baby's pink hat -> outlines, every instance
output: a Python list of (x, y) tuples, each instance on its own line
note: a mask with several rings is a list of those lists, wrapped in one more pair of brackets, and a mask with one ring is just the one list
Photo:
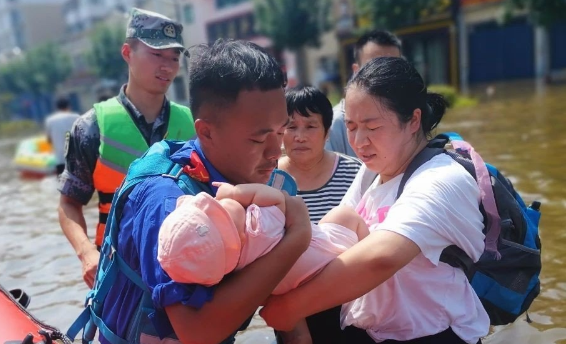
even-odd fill
[(180, 196), (177, 201), (177, 208), (166, 217), (160, 229), (158, 240), (159, 241), (157, 258), (165, 272), (175, 281), (182, 283), (194, 283), (208, 286), (218, 284), (224, 275), (234, 270), (240, 257), (241, 245), (240, 237), (233, 221), (227, 211), (212, 197), (206, 193), (202, 192), (194, 196)]

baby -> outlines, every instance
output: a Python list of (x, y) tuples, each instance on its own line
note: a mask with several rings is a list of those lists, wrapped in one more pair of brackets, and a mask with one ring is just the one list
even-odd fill
[[(234, 186), (226, 183), (214, 183), (219, 187), (215, 199), (205, 193), (200, 193), (195, 196), (182, 196), (178, 198), (176, 209), (164, 220), (159, 233), (158, 260), (163, 268), (173, 280), (182, 283), (193, 283), (209, 286), (218, 284), (224, 275), (243, 268), (268, 252), (283, 238), (285, 221), (285, 198), (282, 192), (272, 187), (261, 184), (243, 184)], [(312, 223), (312, 238), (309, 247), (300, 257), (283, 280), (276, 287), (272, 294), (283, 294), (307, 281), (324, 268), (329, 262), (369, 234), (369, 230), (361, 217), (350, 207), (338, 206), (322, 218), (318, 225)]]

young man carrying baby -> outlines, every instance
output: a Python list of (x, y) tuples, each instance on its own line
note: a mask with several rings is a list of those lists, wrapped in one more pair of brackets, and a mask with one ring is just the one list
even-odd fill
[[(285, 230), (286, 199), (282, 192), (272, 187), (262, 184), (243, 184), (234, 186), (226, 183), (212, 183), (219, 188), (214, 199), (204, 191), (196, 195), (181, 196), (177, 200), (177, 208), (164, 221), (159, 232), (158, 259), (163, 269), (175, 282), (212, 286), (220, 283), (224, 276), (234, 271), (239, 271), (269, 252), (283, 237)], [(272, 292), (276, 295), (283, 294), (309, 280), (340, 254), (367, 236), (369, 231), (362, 217), (351, 207), (340, 206), (333, 209), (316, 224), (312, 223), (312, 238), (309, 247), (301, 256), (285, 277)], [(304, 320), (291, 332), (281, 333), (284, 343), (311, 343), (309, 331)]]

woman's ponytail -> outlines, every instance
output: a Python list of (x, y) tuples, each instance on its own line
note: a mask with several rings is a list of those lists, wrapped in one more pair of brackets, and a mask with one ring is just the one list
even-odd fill
[(441, 95), (437, 93), (427, 93), (426, 98), (426, 107), (423, 111), (423, 113), (426, 117), (421, 119), (424, 133), (428, 137), (433, 129), (437, 127), (444, 115), (449, 104), (445, 98)]

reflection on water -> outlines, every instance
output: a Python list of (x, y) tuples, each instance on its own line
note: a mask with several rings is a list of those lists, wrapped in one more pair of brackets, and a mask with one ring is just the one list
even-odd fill
[[(543, 202), (541, 228), (543, 251), (542, 291), (529, 312), (533, 323), (529, 324), (522, 318), (510, 326), (498, 328), (484, 342), (488, 344), (566, 343), (566, 280), (563, 276), (563, 262), (566, 251), (566, 232), (562, 232), (561, 224), (566, 223), (566, 174), (563, 167), (566, 148), (566, 121), (562, 118), (565, 106), (562, 99), (566, 93), (566, 86), (556, 86), (538, 93), (528, 84), (497, 86), (493, 99), (483, 99), (478, 107), (448, 111), (440, 130), (459, 131), (481, 153), (485, 160), (500, 168), (514, 183), (527, 202), (537, 199)], [(55, 177), (38, 181), (23, 181), (18, 179), (10, 163), (17, 140), (1, 139), (0, 144), (0, 243), (0, 281), (7, 289), (22, 288), (33, 297), (29, 308), (39, 319), (65, 330), (80, 312), (87, 289), (81, 278), (81, 266), (59, 228), (56, 210), (58, 199)], [(268, 343), (272, 341), (271, 332), (256, 320), (251, 331), (239, 337), (239, 343)], [(96, 207), (93, 203), (85, 210), (89, 228), (93, 228), (97, 218)]]
[(566, 95), (566, 86), (562, 85), (537, 91), (529, 84), (497, 86), (495, 99), (483, 99), (479, 106), (462, 110), (448, 112), (439, 130), (459, 131), (465, 139), (472, 143), (485, 160), (495, 165), (512, 181), (527, 203), (537, 199), (542, 202), (540, 232), (542, 243), (543, 270), (541, 276), (542, 289), (541, 294), (534, 302), (529, 313), (533, 324), (528, 324), (522, 318), (512, 325), (498, 329), (484, 342), (490, 344), (516, 343), (566, 343), (566, 281), (563, 268), (566, 238), (566, 232), (562, 232), (562, 226), (566, 221), (566, 176), (564, 167), (566, 146), (566, 122), (564, 118), (564, 95)]

